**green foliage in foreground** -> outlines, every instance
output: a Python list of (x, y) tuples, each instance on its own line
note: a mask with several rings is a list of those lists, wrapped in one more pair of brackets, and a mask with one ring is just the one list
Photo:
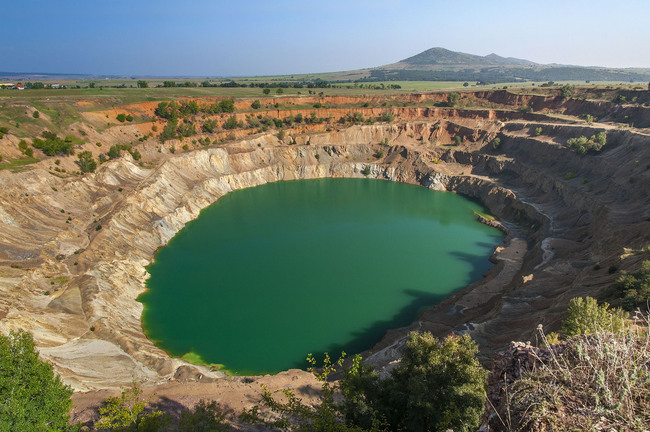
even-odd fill
[(567, 337), (571, 337), (577, 335), (588, 335), (606, 331), (613, 333), (617, 333), (623, 329), (628, 315), (620, 309), (610, 309), (608, 303), (604, 303), (600, 306), (595, 299), (591, 297), (583, 298), (575, 298), (571, 299), (568, 309), (568, 317), (563, 321), (562, 328), (562, 333)]
[(163, 412), (151, 407), (150, 399), (143, 399), (141, 390), (134, 381), (131, 387), (123, 390), (120, 396), (106, 399), (103, 407), (99, 408), (100, 418), (93, 426), (99, 431), (140, 432), (225, 432), (231, 430), (225, 420), (225, 415), (215, 401), (209, 402), (202, 400), (195, 405), (193, 410), (183, 410), (176, 422), (169, 413)]
[(594, 135), (590, 138), (583, 136), (576, 138), (572, 138), (567, 141), (567, 146), (579, 154), (584, 154), (590, 151), (598, 152), (605, 146), (606, 142), (606, 132), (599, 132), (598, 134)]
[(58, 376), (54, 374), (51, 365), (38, 359), (38, 353), (35, 348), (32, 336), (26, 332), (20, 331), (16, 333), (12, 332), (7, 336), (0, 335), (0, 431), (22, 432), (63, 431), (70, 430), (68, 412), (72, 404), (70, 398), (73, 392), (71, 388), (63, 384)]
[(367, 428), (377, 424), (386, 424), (388, 430), (395, 431), (405, 430), (419, 432), (452, 429), (457, 432), (475, 431), (484, 409), (487, 372), (476, 359), (478, 348), (469, 335), (458, 336), (452, 335), (440, 341), (429, 333), (414, 333), (409, 335), (400, 363), (387, 379), (379, 379), (378, 374), (359, 362), (347, 373), (340, 386), (345, 399), (343, 410), (349, 422)]
[[(341, 432), (354, 431), (435, 431), (451, 429), (457, 432), (475, 431), (484, 408), (487, 372), (476, 359), (477, 346), (468, 335), (460, 336), (451, 335), (441, 342), (429, 333), (412, 332), (408, 337), (400, 364), (393, 370), (388, 378), (383, 379), (370, 367), (362, 363), (359, 356), (355, 357), (351, 368), (345, 372), (339, 387), (326, 381), (334, 367), (326, 357), (324, 370), (316, 377), (323, 383), (321, 403), (313, 407), (303, 404), (290, 388), (283, 391), (286, 402), (279, 401), (265, 388), (263, 395), (263, 404), (278, 415), (272, 419), (262, 418), (259, 406), (246, 411), (241, 415), (244, 421), (263, 424), (278, 429), (292, 431)], [(334, 394), (340, 389), (343, 399), (341, 403), (335, 402)]]
[(638, 271), (630, 273), (624, 272), (612, 287), (619, 296), (623, 298), (623, 307), (628, 310), (634, 310), (640, 307), (643, 311), (647, 308), (650, 301), (650, 261), (644, 261)]
[(122, 391), (120, 397), (112, 397), (105, 400), (105, 405), (99, 409), (100, 418), (95, 424), (95, 428), (102, 430), (120, 431), (123, 430), (138, 430), (138, 426), (155, 422), (162, 416), (162, 412), (155, 410), (145, 413), (144, 411), (149, 405), (149, 401), (141, 398), (142, 392), (134, 381), (131, 387)]
[[(337, 390), (337, 386), (328, 382), (328, 377), (336, 368), (342, 364), (342, 358), (335, 363), (331, 363), (330, 358), (326, 355), (321, 373), (315, 373), (317, 378), (322, 382), (320, 404), (313, 406), (306, 405), (296, 396), (294, 390), (289, 388), (282, 390), (282, 395), (285, 401), (278, 400), (266, 387), (262, 386), (262, 404), (276, 415), (272, 418), (263, 417), (259, 405), (243, 411), (240, 417), (245, 423), (262, 424), (270, 428), (277, 430), (300, 432), (362, 432), (366, 430), (353, 425), (348, 425), (344, 422), (340, 407), (335, 401), (335, 394)], [(313, 366), (316, 362), (311, 355), (307, 358)], [(384, 429), (373, 429), (373, 431), (379, 431)]]

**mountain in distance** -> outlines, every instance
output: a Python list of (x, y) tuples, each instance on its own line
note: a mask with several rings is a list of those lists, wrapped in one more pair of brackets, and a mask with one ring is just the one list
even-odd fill
[(505, 58), (493, 53), (486, 56), (481, 56), (453, 51), (438, 47), (427, 50), (421, 53), (403, 60), (395, 64), (406, 67), (423, 66), (455, 65), (456, 66), (500, 66), (504, 65), (527, 66), (533, 66), (538, 64), (531, 61), (513, 58)]
[(366, 70), (366, 76), (358, 81), (475, 81), (487, 83), (515, 82), (520, 81), (602, 81), (625, 82), (646, 82), (650, 80), (650, 69), (626, 68), (585, 67), (581, 66), (552, 64), (548, 65), (540, 64), (527, 60), (490, 54), (486, 56), (482, 56), (453, 51), (436, 47), (395, 63)]

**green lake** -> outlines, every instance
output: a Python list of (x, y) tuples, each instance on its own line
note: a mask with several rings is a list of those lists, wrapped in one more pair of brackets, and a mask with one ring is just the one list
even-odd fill
[(368, 179), (317, 179), (274, 183), (230, 193), (202, 211), (200, 217), (189, 223), (157, 255), (149, 269), (148, 291), (138, 299), (144, 304), (143, 326), (148, 337), (173, 356), (179, 357), (191, 352), (209, 363), (221, 364), (231, 372), (241, 374), (271, 373), (304, 366), (307, 353), (318, 355), (328, 351), (335, 358), (343, 350), (350, 354), (369, 349), (389, 329), (409, 325), (424, 310), (482, 276), (492, 265), (488, 260), (493, 248), (504, 239), (501, 232), (477, 222), (475, 212), (485, 213), (485, 209), (475, 202), (453, 193), (432, 191), (418, 186)]

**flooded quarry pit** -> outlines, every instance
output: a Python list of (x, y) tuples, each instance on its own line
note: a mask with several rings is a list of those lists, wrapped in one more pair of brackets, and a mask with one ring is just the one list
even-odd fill
[(144, 304), (143, 326), (148, 337), (171, 355), (221, 365), (230, 373), (251, 375), (304, 367), (307, 354), (328, 352), (336, 357), (343, 351), (354, 353), (368, 349), (380, 340), (387, 330), (408, 325), (425, 310), (480, 277), (493, 265), (487, 259), (504, 235), (498, 230), (478, 222), (476, 213), (486, 213), (480, 205), (454, 193), (434, 191), (414, 185), (367, 179), (326, 179), (277, 182), (229, 193), (201, 212), (200, 216), (186, 225), (157, 255), (149, 270), (148, 291), (138, 299)]

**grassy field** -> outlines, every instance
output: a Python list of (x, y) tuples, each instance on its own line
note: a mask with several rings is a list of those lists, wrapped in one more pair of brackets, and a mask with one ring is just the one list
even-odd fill
[(28, 165), (38, 162), (40, 160), (32, 157), (22, 157), (24, 158), (12, 159), (14, 160), (0, 162), (0, 170), (8, 170), (14, 172), (22, 171), (28, 169), (29, 169)]

